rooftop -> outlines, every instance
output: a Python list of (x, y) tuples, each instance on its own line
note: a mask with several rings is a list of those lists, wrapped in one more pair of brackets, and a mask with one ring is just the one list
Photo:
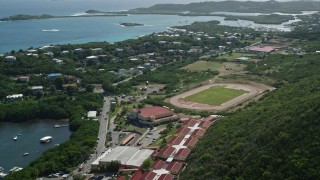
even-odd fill
[(165, 162), (161, 160), (158, 160), (154, 162), (151, 167), (153, 169), (161, 169), (165, 164)]
[(184, 146), (191, 147), (193, 147), (197, 144), (198, 140), (198, 139), (191, 137), (189, 138), (188, 138), (186, 142), (185, 141)]
[(206, 130), (202, 129), (198, 129), (194, 130), (195, 131), (191, 134), (194, 136), (200, 136), (200, 137), (204, 136), (204, 135), (206, 132)]
[(168, 170), (170, 172), (176, 172), (180, 171), (182, 167), (182, 163), (176, 162), (172, 162), (167, 166), (166, 170)]
[(199, 127), (206, 129), (210, 127), (211, 125), (211, 121), (201, 121), (199, 125)]
[(180, 127), (176, 132), (176, 134), (184, 136), (187, 135), (190, 131), (190, 129), (186, 127)]
[(192, 120), (190, 119), (183, 122), (184, 127), (185, 126), (190, 127), (196, 126), (194, 125), (198, 122), (196, 120)]
[(181, 148), (175, 155), (175, 156), (173, 157), (178, 158), (176, 157), (185, 158), (190, 154), (191, 150), (188, 148)]
[(253, 48), (252, 46), (249, 50), (251, 51), (262, 52), (268, 53), (273, 51), (277, 48), (270, 46), (255, 46)]
[(157, 106), (153, 106), (155, 107), (147, 107), (136, 110), (137, 112), (138, 110), (138, 114), (139, 112), (141, 116), (146, 117), (156, 116), (169, 113), (173, 113), (174, 112), (169, 109), (164, 107)]
[(184, 137), (180, 136), (173, 136), (167, 144), (176, 145), (178, 145), (183, 141)]
[(136, 147), (124, 146), (117, 146), (108, 154), (99, 161), (103, 162), (120, 161), (122, 165), (132, 166), (139, 167), (142, 165), (143, 161), (149, 157), (154, 151), (149, 149), (140, 149)]
[(156, 180), (173, 180), (174, 179), (174, 175), (170, 174), (163, 174)]
[(163, 147), (159, 152), (159, 155), (162, 156), (169, 156), (174, 152), (175, 148), (168, 146)]
[(157, 174), (153, 172), (149, 171), (148, 171), (144, 173), (140, 179), (141, 180), (153, 180), (156, 176)]

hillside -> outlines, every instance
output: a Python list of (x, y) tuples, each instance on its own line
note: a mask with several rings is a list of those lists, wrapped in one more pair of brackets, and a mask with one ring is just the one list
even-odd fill
[(131, 10), (130, 9), (130, 13), (178, 13), (187, 12), (187, 10), (190, 14), (197, 13), (204, 14), (208, 14), (214, 12), (219, 12), (223, 11), (232, 12), (255, 13), (270, 13), (274, 12), (291, 13), (299, 13), (302, 11), (316, 11), (320, 9), (320, 2), (316, 1), (299, 1), (279, 2), (272, 0), (269, 1), (263, 2), (245, 1), (247, 2), (234, 1), (206, 2), (186, 4), (159, 4), (152, 6), (148, 8), (139, 8)]
[(294, 56), (272, 55), (264, 61), (259, 62), (258, 66), (249, 66), (248, 69), (251, 73), (258, 75), (265, 75), (276, 78), (276, 84), (279, 88), (275, 91), (267, 95), (261, 100), (248, 106), (245, 110), (239, 112), (228, 116), (214, 123), (210, 130), (193, 151), (187, 167), (181, 175), (181, 179), (224, 179), (222, 178), (241, 179), (316, 179), (320, 176), (320, 170), (319, 166), (320, 160), (320, 136), (319, 138), (320, 124), (319, 120), (320, 114), (320, 96), (319, 63), (316, 55), (300, 56)]

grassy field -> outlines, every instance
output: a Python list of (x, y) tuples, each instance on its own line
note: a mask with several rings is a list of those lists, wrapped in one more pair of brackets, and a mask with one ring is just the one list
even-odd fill
[(182, 68), (183, 69), (185, 69), (191, 71), (207, 71), (208, 69), (212, 70), (216, 70), (218, 71), (224, 64), (219, 62), (215, 62), (201, 61), (197, 61), (197, 62), (190, 64)]
[(215, 87), (211, 87), (208, 89), (203, 91), (184, 98), (183, 99), (187, 101), (196, 102), (198, 103), (212, 105), (217, 106), (222, 104), (228, 101), (245, 93), (247, 93), (247, 91), (241, 90), (231, 89), (219, 86), (213, 86)]

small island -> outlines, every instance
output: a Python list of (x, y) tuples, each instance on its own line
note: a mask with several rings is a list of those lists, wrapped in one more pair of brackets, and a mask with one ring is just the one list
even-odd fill
[(144, 24), (134, 23), (120, 23), (121, 26), (131, 27), (138, 26), (144, 26)]
[(0, 21), (13, 21), (26, 20), (41, 19), (45, 19), (54, 18), (55, 16), (50, 15), (46, 14), (40, 15), (31, 15), (21, 14), (17, 14), (19, 15), (15, 15), (7, 17), (0, 19)]

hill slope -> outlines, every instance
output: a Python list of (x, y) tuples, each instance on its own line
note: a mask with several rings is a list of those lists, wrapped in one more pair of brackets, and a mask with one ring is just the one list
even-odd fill
[(307, 78), (297, 83), (285, 86), (266, 96), (263, 100), (253, 107), (220, 120), (214, 123), (210, 130), (193, 151), (189, 161), (190, 163), (181, 175), (181, 179), (222, 179), (227, 177), (233, 179), (239, 178), (244, 179), (317, 179), (320, 175), (320, 117), (320, 82), (319, 78)]
[(274, 12), (293, 13), (300, 13), (300, 11), (316, 11), (320, 9), (320, 2), (314, 1), (296, 1), (280, 2), (272, 0), (264, 2), (245, 1), (247, 2), (235, 1), (225, 1), (215, 2), (213, 1), (196, 3), (186, 4), (159, 4), (152, 6), (148, 8), (138, 8), (129, 11), (132, 13), (180, 13), (186, 11), (193, 13), (201, 13), (206, 14), (219, 11), (219, 12), (224, 11), (233, 12), (256, 13), (270, 13)]

